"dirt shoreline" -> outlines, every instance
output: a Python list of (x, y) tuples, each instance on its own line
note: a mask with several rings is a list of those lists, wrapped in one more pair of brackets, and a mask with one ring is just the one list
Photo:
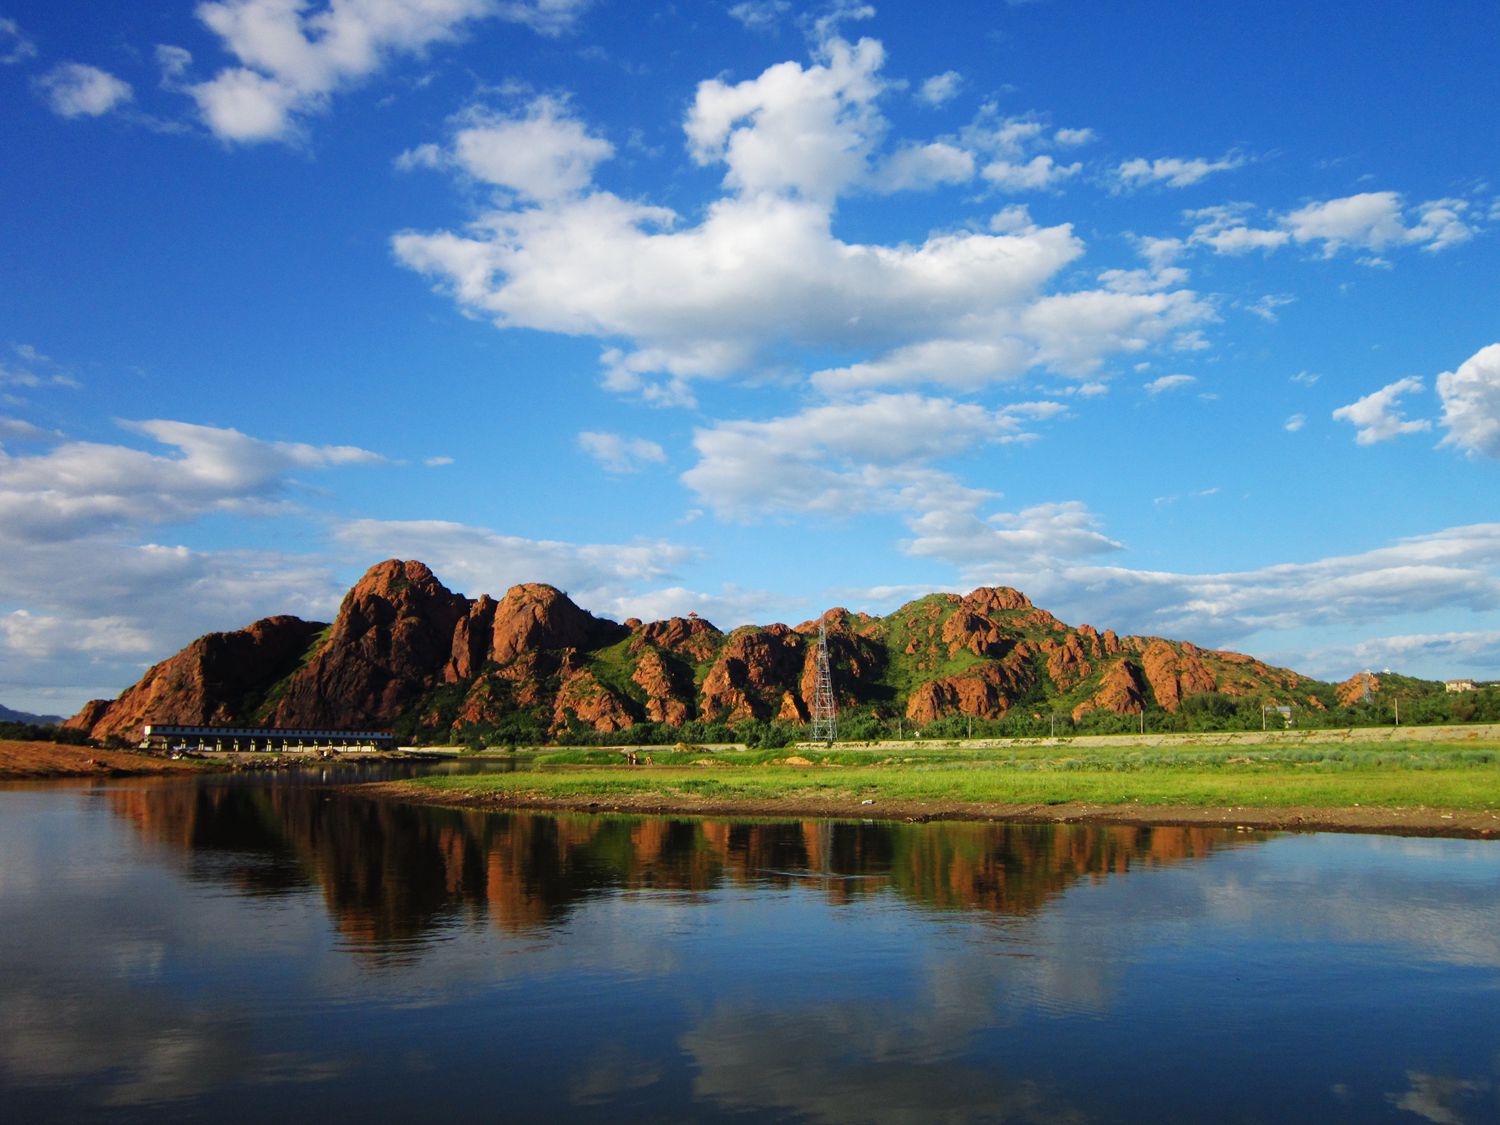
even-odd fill
[(353, 784), (348, 790), (377, 798), (461, 809), (776, 818), (806, 818), (910, 822), (957, 821), (1222, 827), (1230, 829), (1341, 832), (1500, 840), (1500, 812), (1432, 809), (1344, 808), (1225, 808), (1157, 805), (1103, 805), (1075, 802), (1052, 805), (953, 801), (879, 800), (869, 804), (851, 798), (707, 799), (651, 793), (618, 795), (602, 800), (549, 798), (498, 793), (476, 794), (435, 790), (406, 781)]
[(126, 750), (104, 749), (58, 743), (0, 740), (0, 781), (87, 776), (123, 777), (200, 771), (202, 767), (191, 762), (177, 761)]

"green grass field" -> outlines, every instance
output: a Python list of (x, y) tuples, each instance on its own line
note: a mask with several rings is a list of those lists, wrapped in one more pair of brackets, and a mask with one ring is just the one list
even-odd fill
[[(651, 765), (626, 766), (619, 751), (594, 749), (539, 752), (531, 769), (513, 773), (423, 778), (417, 783), (435, 791), (581, 801), (630, 795), (703, 800), (752, 801), (838, 798), (959, 803), (1058, 804), (1069, 802), (1260, 808), (1336, 807), (1429, 808), (1480, 810), (1500, 808), (1500, 743), (1387, 742), (1369, 746), (1080, 748), (1052, 745), (992, 749), (938, 748), (886, 753), (863, 750), (709, 750), (702, 748), (653, 748)], [(792, 756), (808, 764), (786, 764)]]

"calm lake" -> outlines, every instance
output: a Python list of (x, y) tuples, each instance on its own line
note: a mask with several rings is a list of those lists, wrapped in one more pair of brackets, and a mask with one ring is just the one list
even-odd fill
[(796, 822), (483, 814), (381, 803), (322, 785), (357, 775), (345, 773), (14, 785), (0, 789), (0, 1120), (389, 1120), (1227, 1122), (1500, 1122), (1500, 842), (1188, 829)]

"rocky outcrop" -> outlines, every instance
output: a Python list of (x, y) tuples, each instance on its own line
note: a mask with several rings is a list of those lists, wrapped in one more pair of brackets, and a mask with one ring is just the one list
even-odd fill
[(287, 617), (268, 618), (236, 633), (209, 634), (155, 667), (117, 700), (92, 702), (67, 724), (96, 736), (135, 738), (145, 722), (391, 728), (432, 737), (483, 737), (488, 731), (620, 731), (644, 721), (674, 726), (695, 719), (735, 723), (747, 719), (805, 723), (817, 685), (816, 638), (826, 632), (839, 708), (865, 707), (888, 719), (903, 714), (919, 726), (953, 715), (995, 718), (1017, 707), (1134, 714), (1149, 705), (1175, 712), (1196, 693), (1308, 699), (1309, 680), (1238, 654), (1201, 649), (1189, 643), (1068, 626), (1010, 587), (982, 587), (968, 593), (921, 597), (881, 619), (837, 608), (797, 626), (742, 627), (727, 635), (698, 616), (618, 623), (589, 614), (553, 585), (526, 583), (472, 600), (448, 589), (421, 562), (392, 559), (373, 566), (347, 594), (331, 627)]
[(700, 664), (712, 659), (723, 642), (724, 636), (716, 627), (701, 618), (695, 617), (674, 617), (666, 620), (643, 624), (638, 621), (626, 623), (634, 635), (631, 644), (633, 650), (639, 652), (649, 646), (678, 656), (694, 664)]
[(732, 634), (705, 678), (701, 691), (700, 712), (704, 717), (732, 722), (747, 719), (771, 719), (781, 712), (785, 694), (794, 689), (804, 665), (803, 650), (806, 639), (785, 625), (774, 625), (763, 629), (750, 628)]
[(263, 619), (239, 631), (206, 634), (169, 659), (157, 664), (115, 701), (93, 701), (65, 725), (87, 731), (94, 739), (118, 738), (137, 742), (144, 724), (229, 725), (253, 722), (266, 693), (296, 669), (312, 641), (327, 626), (286, 615)]
[(641, 653), (631, 680), (644, 691), (647, 697), (644, 709), (646, 718), (651, 721), (671, 725), (679, 725), (693, 716), (691, 682), (683, 683), (682, 678), (655, 648), (647, 648)]
[(1127, 659), (1119, 659), (1108, 669), (1098, 690), (1092, 697), (1080, 703), (1073, 709), (1072, 716), (1075, 721), (1096, 710), (1104, 710), (1119, 714), (1138, 714), (1144, 709), (1144, 688), (1140, 671), (1134, 663)]
[(334, 623), (314, 655), (292, 678), (271, 717), (276, 725), (289, 727), (388, 726), (418, 701), (421, 695), (437, 683), (451, 657), (457, 624), (468, 616), (469, 600), (445, 588), (424, 564), (389, 559), (368, 571), (345, 597)]
[(626, 627), (594, 616), (581, 609), (555, 587), (537, 582), (512, 586), (495, 608), (489, 658), (497, 664), (504, 665), (527, 653), (571, 648), (583, 652), (616, 641), (628, 633)]
[(1141, 667), (1158, 705), (1170, 712), (1177, 712), (1185, 696), (1216, 691), (1218, 681), (1204, 663), (1196, 646), (1185, 642), (1176, 647), (1161, 639), (1153, 638), (1141, 655)]
[(606, 733), (622, 730), (634, 725), (635, 718), (627, 701), (610, 690), (591, 672), (581, 668), (567, 676), (556, 695), (552, 725), (553, 733), (562, 733), (577, 723), (587, 728)]
[(906, 711), (907, 718), (920, 725), (932, 722), (951, 713), (979, 717), (997, 717), (1009, 707), (1010, 701), (1005, 693), (998, 665), (991, 665), (969, 674), (951, 676), (921, 684), (909, 696)]

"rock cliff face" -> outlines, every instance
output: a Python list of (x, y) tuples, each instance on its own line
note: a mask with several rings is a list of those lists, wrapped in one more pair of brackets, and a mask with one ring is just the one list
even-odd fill
[(144, 723), (171, 723), (189, 725), (233, 725), (253, 722), (264, 697), (279, 681), (291, 674), (325, 625), (288, 616), (277, 616), (258, 621), (240, 631), (206, 634), (172, 657), (152, 667), (144, 677), (115, 701), (94, 700), (64, 725), (88, 731), (92, 737), (137, 739)]
[(916, 728), (953, 715), (994, 718), (1012, 711), (1134, 714), (1149, 706), (1176, 712), (1193, 696), (1211, 692), (1301, 702), (1312, 682), (1238, 654), (1201, 649), (1192, 644), (1068, 626), (1008, 586), (927, 596), (880, 618), (835, 609), (797, 626), (742, 627), (727, 635), (697, 616), (619, 623), (593, 616), (552, 586), (530, 582), (472, 600), (449, 590), (419, 561), (387, 560), (371, 568), (347, 594), (332, 626), (275, 616), (233, 633), (209, 634), (155, 667), (116, 701), (93, 701), (67, 723), (94, 736), (135, 739), (146, 722), (393, 728), (404, 734), (444, 739), (507, 730), (538, 739), (581, 728), (613, 733), (646, 722), (676, 726), (692, 720), (806, 722), (816, 682), (816, 639), (821, 626), (828, 638), (839, 705), (907, 718)]
[(271, 717), (274, 725), (287, 727), (386, 726), (410, 708), (432, 684), (451, 657), (458, 624), (468, 617), (468, 600), (447, 590), (423, 563), (390, 560), (373, 567), (346, 595), (334, 624), (310, 660), (293, 675)]

